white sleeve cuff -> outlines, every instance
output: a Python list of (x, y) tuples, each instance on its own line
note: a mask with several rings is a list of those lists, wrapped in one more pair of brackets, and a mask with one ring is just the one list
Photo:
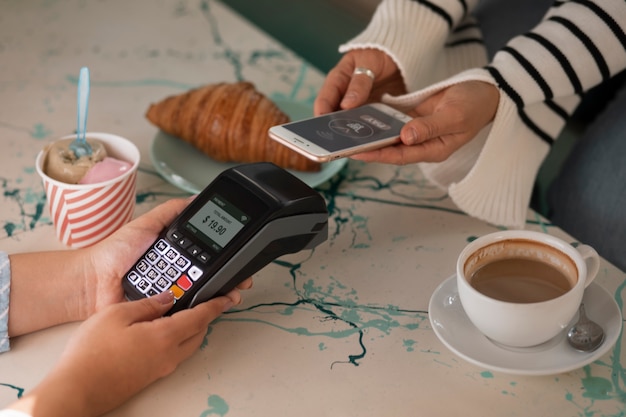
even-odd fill
[[(496, 225), (519, 228), (523, 228), (527, 218), (530, 199), (538, 170), (549, 150), (549, 145), (537, 137), (519, 118), (516, 104), (502, 93), (494, 121), (472, 140), (458, 150), (445, 161), (437, 163), (419, 163), (420, 167), (425, 176), (436, 185), (447, 190), (451, 198), (460, 209), (472, 216)], [(472, 69), (421, 91), (397, 97), (385, 96), (383, 101), (399, 108), (413, 107), (424, 99), (449, 86), (462, 82), (476, 80), (497, 85), (485, 69)]]
[(31, 417), (31, 415), (20, 411), (9, 409), (3, 409), (5, 410), (0, 410), (0, 417)]
[(10, 262), (8, 254), (0, 251), (0, 353), (9, 350), (8, 324), (9, 312), (10, 280), (11, 279), (10, 272)]

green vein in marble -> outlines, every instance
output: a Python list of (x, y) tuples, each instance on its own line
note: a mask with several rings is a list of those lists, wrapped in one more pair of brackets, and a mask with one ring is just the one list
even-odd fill
[[(296, 278), (301, 265), (278, 260), (276, 264), (288, 269), (292, 279), (292, 287), (298, 299), (292, 302), (283, 302), (279, 301), (254, 305), (241, 310), (236, 310), (228, 312), (214, 322), (249, 322), (263, 324), (297, 336), (322, 337), (333, 339), (342, 339), (355, 340), (355, 351), (346, 358), (336, 360), (331, 364), (331, 368), (337, 364), (345, 363), (358, 366), (367, 353), (367, 348), (364, 338), (365, 334), (373, 335), (372, 331), (377, 331), (381, 336), (390, 334), (394, 329), (402, 328), (411, 331), (419, 329), (421, 324), (428, 321), (427, 314), (423, 311), (409, 310), (390, 305), (383, 306), (358, 303), (358, 294), (353, 288), (349, 288), (342, 284), (338, 278), (330, 277), (330, 282), (320, 286), (311, 278), (300, 283)], [(336, 323), (325, 330), (316, 330), (303, 326), (289, 327), (273, 322), (265, 314), (263, 319), (243, 317), (244, 313), (267, 311), (267, 308), (272, 308), (274, 313), (280, 315), (292, 315), (297, 310), (318, 312), (317, 321), (321, 323)], [(414, 342), (407, 339), (406, 348), (412, 352)], [(401, 319), (408, 323), (403, 323)]]
[(200, 417), (205, 417), (213, 415), (221, 416), (225, 416), (229, 412), (229, 407), (225, 400), (221, 397), (217, 395), (210, 395), (207, 401), (209, 407), (210, 408), (201, 413)]
[(547, 226), (547, 225), (540, 215), (538, 215), (540, 214), (535, 212), (534, 215), (536, 224), (540, 226), (541, 230), (545, 233), (548, 233)]
[(14, 233), (17, 228), (17, 225), (11, 222), (6, 222), (3, 227), (4, 230), (7, 236), (9, 237), (13, 236)]
[[(622, 341), (621, 336), (613, 347), (609, 364), (599, 359), (594, 363), (601, 367), (598, 369), (606, 368), (610, 369), (610, 378), (605, 377), (592, 374), (592, 366), (588, 365), (583, 368), (585, 376), (581, 379), (582, 388), (580, 392), (580, 398), (577, 398), (575, 394), (567, 391), (564, 398), (581, 410), (581, 415), (585, 417), (593, 417), (597, 416), (608, 417), (626, 417), (626, 392), (625, 388), (626, 380), (626, 371), (621, 363)], [(600, 407), (599, 401), (611, 400), (616, 398), (623, 406), (622, 410), (618, 410), (613, 414), (606, 414), (596, 409), (596, 405)], [(623, 293), (626, 286), (626, 280), (624, 280), (617, 289), (615, 293), (615, 299), (621, 311), (623, 311)]]
[(12, 384), (6, 383), (1, 383), (0, 381), (0, 386), (3, 386), (16, 391), (16, 396), (18, 399), (22, 397), (25, 390), (25, 388), (23, 388), (16, 386)]
[(262, 59), (283, 58), (286, 54), (284, 51), (276, 49), (270, 49), (266, 50), (256, 50), (252, 52), (247, 62), (252, 65), (256, 65), (258, 60), (259, 61)]
[(32, 138), (34, 134), (34, 132), (33, 131), (25, 127), (21, 126), (13, 125), (9, 123), (2, 121), (0, 121), (0, 128), (1, 128), (17, 132), (24, 132), (28, 133)]
[(309, 67), (306, 63), (302, 63), (299, 68), (298, 74), (295, 81), (293, 82), (291, 90), (288, 94), (278, 93), (274, 93), (271, 95), (271, 99), (276, 100), (297, 101), (312, 107), (318, 92), (317, 88), (313, 86), (309, 86), (305, 97), (301, 99), (296, 99), (301, 94), (305, 87), (305, 82), (304, 84)]
[[(19, 188), (6, 178), (0, 178), (0, 186), (2, 190), (2, 194), (5, 200), (17, 207), (19, 212), (19, 221), (6, 220), (2, 227), (8, 237), (12, 236), (18, 231), (32, 230), (38, 223), (51, 224), (50, 220), (43, 216), (45, 208), (46, 199), (45, 194), (42, 190), (35, 190), (28, 188)], [(18, 178), (15, 182), (18, 183), (22, 181)]]
[(445, 366), (449, 368), (452, 368), (452, 365), (450, 364), (437, 359), (435, 359), (432, 361), (441, 365)]
[(596, 400), (606, 400), (612, 398), (615, 394), (614, 387), (610, 380), (600, 377), (595, 377), (591, 375), (591, 370), (589, 366), (584, 367), (586, 376), (582, 380), (584, 393), (581, 395), (586, 398), (590, 398)]
[(416, 349), (414, 348), (417, 343), (417, 341), (409, 339), (403, 339), (403, 345), (405, 348), (407, 352), (412, 352)]
[(49, 137), (53, 132), (53, 131), (45, 127), (46, 126), (42, 123), (37, 123), (33, 126), (33, 130), (31, 132), (31, 136), (35, 139), (44, 139)]
[(208, 347), (209, 343), (208, 342), (208, 338), (212, 332), (213, 331), (213, 327), (214, 326), (210, 325), (209, 326), (206, 333), (200, 346), (201, 351), (202, 350)]
[(211, 36), (215, 45), (222, 48), (222, 51), (215, 56), (225, 58), (227, 62), (229, 62), (233, 69), (233, 73), (236, 80), (240, 81), (246, 79), (243, 75), (241, 59), (240, 54), (227, 46), (224, 41), (219, 29), (219, 20), (212, 14), (208, 0), (203, 0), (200, 4), (200, 8), (202, 13), (209, 25)]

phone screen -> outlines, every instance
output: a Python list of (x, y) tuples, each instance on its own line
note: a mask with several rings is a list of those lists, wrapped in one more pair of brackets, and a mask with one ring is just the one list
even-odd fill
[(320, 147), (332, 152), (339, 151), (349, 147), (358, 146), (395, 136), (399, 136), (401, 130), (405, 123), (375, 108), (368, 106), (332, 113), (319, 117), (286, 124), (283, 128), (303, 137)]

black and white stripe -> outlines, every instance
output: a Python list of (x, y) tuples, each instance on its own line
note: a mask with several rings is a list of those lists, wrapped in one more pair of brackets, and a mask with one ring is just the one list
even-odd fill
[[(561, 119), (564, 124), (576, 107), (572, 105), (572, 95), (578, 103), (583, 94), (594, 86), (611, 78), (626, 67), (626, 36), (624, 30), (612, 16), (619, 16), (622, 26), (626, 20), (626, 0), (599, 1), (572, 0), (568, 2), (558, 2), (549, 12), (546, 19), (530, 32), (515, 38), (496, 54), (492, 63), (486, 67), (501, 88), (517, 106), (521, 120), (542, 140), (551, 143), (555, 140), (552, 124), (554, 117)], [(526, 109), (531, 104), (544, 106), (542, 111), (534, 110), (532, 116)]]
[(455, 4), (444, 4), (447, 2), (439, 2), (443, 4), (436, 4), (435, 2), (426, 0), (411, 0), (424, 6), (443, 19), (451, 30), (455, 26), (454, 20), (455, 12), (454, 14), (451, 8), (455, 6), (459, 6), (463, 9), (462, 18), (468, 15), (468, 6), (465, 0), (456, 0), (447, 3), (457, 3)]

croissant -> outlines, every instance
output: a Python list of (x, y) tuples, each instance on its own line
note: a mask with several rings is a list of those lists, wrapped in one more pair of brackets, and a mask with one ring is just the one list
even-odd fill
[(190, 90), (182, 94), (167, 97), (156, 103), (151, 104), (146, 114), (148, 120), (163, 131), (188, 142), (214, 160), (222, 162), (272, 162), (283, 168), (301, 171), (320, 171), (321, 165), (270, 139), (267, 133), (270, 127), (288, 122), (290, 118), (249, 82), (211, 84)]

